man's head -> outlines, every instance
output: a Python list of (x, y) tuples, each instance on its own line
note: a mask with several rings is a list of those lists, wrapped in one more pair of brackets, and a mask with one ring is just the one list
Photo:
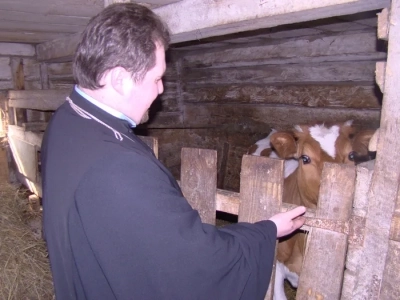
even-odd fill
[[(94, 91), (112, 87), (115, 91), (119, 102), (112, 103), (113, 107), (130, 117), (139, 123), (146, 111), (154, 100), (163, 90), (161, 78), (165, 70), (165, 51), (168, 47), (170, 38), (167, 26), (152, 11), (145, 7), (134, 3), (117, 3), (107, 7), (96, 16), (92, 18), (83, 33), (74, 58), (73, 69), (75, 81), (84, 91)], [(136, 113), (132, 115), (133, 105), (139, 104), (139, 108), (135, 108)], [(132, 103), (132, 100), (138, 101), (141, 103)], [(106, 99), (95, 98), (100, 101)], [(140, 111), (147, 106), (146, 110)]]

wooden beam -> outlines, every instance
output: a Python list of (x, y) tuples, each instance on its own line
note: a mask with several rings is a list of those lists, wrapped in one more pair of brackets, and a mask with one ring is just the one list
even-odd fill
[(33, 56), (37, 53), (35, 53), (35, 48), (33, 45), (17, 43), (0, 43), (0, 55), (24, 56)]
[(261, 28), (267, 28), (286, 24), (295, 23), (325, 18), (342, 15), (354, 14), (360, 12), (389, 7), (391, 1), (385, 0), (331, 0), (309, 1), (283, 0), (268, 0), (253, 1), (231, 0), (210, 1), (196, 0), (187, 0), (166, 6), (158, 8), (154, 10), (162, 19), (166, 20), (171, 31), (173, 43), (201, 39), (212, 36), (224, 35), (242, 31), (254, 30)]
[(48, 123), (46, 122), (29, 122), (25, 123), (22, 123), (22, 126), (25, 131), (40, 132), (45, 131), (45, 130), (47, 127)]
[(230, 126), (228, 127), (241, 126), (241, 128), (254, 129), (261, 125), (265, 127), (266, 124), (278, 129), (288, 129), (297, 124), (304, 124), (316, 122), (334, 122), (350, 120), (354, 120), (354, 124), (358, 126), (373, 128), (379, 127), (380, 111), (375, 109), (355, 109), (345, 108), (341, 109), (329, 108), (313, 108), (293, 106), (275, 105), (250, 105), (242, 104), (232, 105), (204, 104), (196, 105), (189, 104), (185, 105), (183, 125), (187, 128), (200, 128)]
[(8, 101), (9, 107), (31, 109), (47, 111), (48, 110), (56, 110), (65, 100), (67, 96), (72, 92), (69, 88), (64, 90), (26, 90), (20, 91), (12, 90), (8, 92), (9, 103)]
[[(390, 278), (391, 274), (390, 267), (391, 263), (398, 265), (394, 256), (399, 254), (395, 243), (389, 243), (389, 239), (393, 213), (395, 212), (400, 178), (400, 140), (397, 134), (399, 127), (400, 103), (399, 86), (400, 71), (398, 67), (400, 63), (400, 26), (400, 0), (393, 0), (390, 13), (388, 44), (388, 56), (385, 73), (384, 94), (380, 127), (380, 133), (377, 146), (377, 156), (373, 175), (368, 195), (368, 212), (366, 216), (366, 227), (364, 243), (363, 264), (356, 280), (357, 284), (354, 290), (352, 299), (388, 299), (398, 294), (398, 271), (395, 278)], [(392, 290), (393, 282), (397, 286)]]
[(388, 38), (389, 20), (389, 10), (386, 8), (382, 10), (382, 12), (377, 14), (378, 16), (378, 23), (377, 34), (379, 39), (386, 40), (387, 42)]
[(375, 92), (375, 86), (371, 84), (366, 86), (360, 85), (332, 85), (327, 84), (313, 85), (262, 85), (250, 84), (203, 86), (192, 86), (187, 83), (182, 93), (183, 100), (187, 103), (197, 103), (201, 104), (212, 103), (219, 103), (223, 104), (228, 102), (232, 105), (240, 104), (273, 104), (294, 105), (308, 107), (341, 108), (370, 108), (381, 109), (380, 100)]
[(237, 67), (241, 65), (247, 66), (252, 62), (256, 65), (265, 64), (310, 63), (314, 62), (318, 63), (331, 60), (341, 61), (342, 60), (354, 61), (363, 60), (381, 60), (386, 59), (386, 53), (377, 52), (376, 47), (376, 32), (370, 29), (363, 31), (356, 31), (341, 33), (323, 33), (318, 35), (304, 36), (297, 39), (284, 39), (271, 43), (266, 41), (254, 44), (244, 43), (236, 45), (232, 44), (229, 48), (225, 47), (209, 49), (205, 52), (204, 49), (192, 51), (184, 54), (183, 63), (185, 67), (195, 68), (204, 67)]
[[(353, 14), (360, 12), (384, 8), (390, 5), (390, 0), (322, 0), (318, 1), (272, 0), (249, 1), (235, 0), (206, 1), (202, 0), (186, 0), (157, 8), (153, 11), (166, 21), (172, 35), (172, 43), (176, 43), (193, 40), (200, 40), (207, 37), (223, 35), (262, 28), (268, 28), (286, 24), (296, 23), (335, 16)], [(47, 61), (71, 58), (79, 40), (79, 33), (66, 38), (39, 44), (37, 48), (38, 60)]]
[(50, 62), (55, 61), (59, 62), (66, 61), (71, 61), (74, 54), (79, 41), (81, 33), (77, 33), (79, 34), (74, 34), (67, 37), (58, 39), (51, 41), (43, 43), (37, 45), (36, 48), (37, 57), (38, 61), (43, 61)]

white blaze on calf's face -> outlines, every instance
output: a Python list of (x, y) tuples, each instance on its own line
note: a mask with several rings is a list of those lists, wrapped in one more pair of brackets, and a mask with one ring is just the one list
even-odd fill
[(328, 155), (335, 159), (336, 156), (336, 141), (339, 135), (339, 128), (337, 125), (331, 126), (333, 127), (328, 128), (323, 125), (316, 125), (312, 127), (311, 127), (309, 131), (312, 138), (316, 140), (320, 145), (321, 149), (325, 151)]

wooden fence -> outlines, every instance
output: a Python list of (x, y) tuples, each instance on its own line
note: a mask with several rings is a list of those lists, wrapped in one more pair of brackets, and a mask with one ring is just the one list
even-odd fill
[[(320, 192), (319, 204), (317, 209), (308, 209), (306, 213), (306, 224), (302, 228), (309, 231), (308, 242), (297, 294), (297, 299), (354, 299), (354, 293), (364, 281), (362, 273), (357, 272), (361, 264), (359, 254), (369, 249), (364, 249), (363, 244), (366, 220), (365, 215), (365, 210), (368, 205), (365, 201), (365, 192), (368, 188), (373, 168), (373, 161), (356, 167), (352, 166), (326, 163), (323, 171)], [(239, 193), (216, 189), (217, 159), (215, 150), (183, 148), (182, 155), (181, 179), (180, 183), (183, 193), (193, 207), (198, 210), (203, 221), (208, 223), (215, 224), (215, 211), (218, 210), (238, 215), (239, 222), (255, 222), (266, 219), (279, 212), (287, 211), (295, 206), (282, 203), (283, 181), (283, 162), (279, 160), (255, 156), (243, 155), (240, 188)], [(272, 299), (273, 287), (272, 279), (265, 299)], [(353, 198), (355, 194), (354, 206), (353, 210)]]

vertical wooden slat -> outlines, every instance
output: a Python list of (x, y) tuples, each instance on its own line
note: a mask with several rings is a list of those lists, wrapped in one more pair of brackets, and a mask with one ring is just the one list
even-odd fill
[[(339, 299), (340, 297), (344, 270), (344, 266), (347, 248), (347, 234), (316, 228), (313, 228), (308, 237), (309, 241), (299, 282), (299, 286), (297, 292), (297, 299)], [(355, 168), (354, 166), (325, 163), (322, 175), (318, 206), (316, 212), (316, 217), (321, 219), (334, 220), (344, 222), (349, 221), (351, 214), (355, 181)]]
[(395, 278), (389, 278), (392, 273), (390, 269), (392, 263), (396, 264), (397, 243), (389, 243), (391, 220), (395, 209), (400, 179), (400, 141), (399, 137), (400, 127), (399, 117), (400, 113), (400, 96), (399, 92), (400, 64), (400, 0), (393, 0), (391, 3), (388, 42), (388, 52), (384, 82), (385, 82), (380, 125), (380, 133), (377, 146), (377, 156), (368, 196), (368, 209), (364, 244), (363, 263), (357, 278), (357, 284), (353, 293), (353, 299), (387, 299), (383, 295), (387, 293), (391, 282), (400, 282), (398, 273)]
[(377, 33), (378, 39), (387, 40), (388, 40), (389, 19), (389, 12), (388, 8), (384, 8), (381, 12), (377, 14), (378, 18), (378, 22)]
[(40, 72), (41, 88), (44, 89), (49, 89), (49, 81), (48, 70), (47, 63), (41, 63), (40, 66)]
[(181, 157), (181, 188), (184, 195), (194, 209), (198, 210), (199, 213), (203, 222), (211, 224), (215, 224), (216, 212), (216, 203), (215, 199), (216, 195), (217, 171), (217, 151), (213, 150), (189, 148), (182, 148)]
[[(344, 278), (342, 290), (341, 300), (353, 300), (353, 291), (356, 284), (356, 279), (361, 266), (363, 265), (363, 243), (364, 231), (358, 232), (352, 239), (348, 239), (349, 245), (346, 260), (346, 269), (344, 274)], [(371, 161), (358, 165), (356, 169), (357, 173), (355, 191), (353, 205), (353, 218), (358, 218), (365, 225), (365, 218), (367, 214), (368, 204), (368, 198), (367, 196), (374, 168), (374, 161)]]
[(158, 151), (159, 147), (158, 140), (156, 137), (146, 136), (138, 136), (142, 141), (152, 149), (156, 157), (158, 158)]
[[(239, 222), (248, 222), (253, 223), (259, 221), (268, 219), (272, 216), (280, 212), (283, 192), (283, 160), (274, 159), (258, 156), (244, 155), (242, 159), (241, 175), (240, 180), (240, 202), (238, 218)], [(274, 269), (267, 293), (265, 299), (272, 299), (275, 273), (275, 261), (274, 264)]]

